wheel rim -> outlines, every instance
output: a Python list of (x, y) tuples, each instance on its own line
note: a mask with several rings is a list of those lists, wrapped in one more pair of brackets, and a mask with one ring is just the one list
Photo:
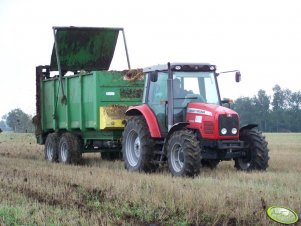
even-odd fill
[(53, 159), (54, 153), (54, 149), (52, 145), (47, 145), (46, 150), (47, 159), (50, 161)]
[(238, 163), (243, 170), (247, 170), (250, 167), (251, 163), (251, 151), (249, 147), (247, 150), (246, 148), (246, 156), (242, 158), (238, 158)]
[(131, 130), (127, 137), (126, 144), (126, 156), (129, 164), (133, 167), (135, 167), (138, 163), (141, 153), (141, 146), (140, 139), (137, 133), (133, 130)]
[(184, 163), (184, 152), (182, 146), (179, 144), (174, 144), (171, 150), (171, 159), (170, 159), (172, 167), (173, 168), (175, 172), (179, 172), (183, 169)]
[(238, 161), (239, 164), (242, 169), (248, 169), (249, 168), (251, 164), (250, 161), (244, 158), (239, 158)]
[(65, 142), (63, 143), (62, 144), (60, 148), (60, 153), (62, 162), (67, 162), (68, 156), (68, 148), (66, 143)]

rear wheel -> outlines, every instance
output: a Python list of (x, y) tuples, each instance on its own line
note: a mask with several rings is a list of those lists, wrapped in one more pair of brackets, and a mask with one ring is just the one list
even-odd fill
[(142, 116), (134, 116), (128, 120), (127, 124), (123, 133), (122, 146), (122, 151), (125, 167), (128, 171), (142, 171), (149, 172), (155, 170), (156, 166), (153, 162), (154, 158), (154, 149), (155, 143), (150, 134), (148, 126), (145, 120)]
[(168, 142), (167, 147), (167, 151), (168, 163), (169, 169), (173, 176), (194, 176), (199, 174), (201, 165), (201, 151), (200, 144), (195, 135), (192, 131), (185, 129), (183, 130), (175, 131), (171, 136)]
[(255, 128), (251, 128), (253, 129), (246, 129), (242, 131), (240, 136), (240, 140), (244, 141), (247, 146), (246, 152), (246, 156), (244, 157), (235, 159), (235, 167), (239, 170), (244, 170), (248, 171), (253, 170), (265, 170), (268, 166), (269, 157), (268, 152), (269, 152), (265, 138), (260, 131), (259, 131)]
[(47, 136), (44, 149), (45, 159), (50, 162), (57, 162), (58, 160), (58, 149), (59, 137), (58, 133), (51, 133)]
[(67, 164), (77, 164), (80, 162), (81, 158), (81, 143), (79, 138), (75, 135), (67, 132), (62, 135), (59, 142), (59, 162)]

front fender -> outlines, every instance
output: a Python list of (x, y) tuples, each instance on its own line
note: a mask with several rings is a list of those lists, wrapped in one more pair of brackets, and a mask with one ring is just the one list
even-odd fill
[(258, 125), (256, 124), (249, 124), (242, 126), (240, 129), (240, 133), (245, 130), (248, 129), (249, 130), (253, 128), (258, 127)]
[(175, 131), (180, 130), (188, 125), (189, 125), (189, 123), (181, 122), (179, 123), (177, 123), (172, 126), (170, 130), (169, 130), (164, 142), (164, 146), (163, 148), (165, 154), (166, 152), (166, 148), (168, 141), (170, 137)]
[(156, 138), (160, 138), (162, 137), (161, 134), (157, 120), (156, 116), (155, 115), (152, 110), (151, 110), (147, 104), (142, 104), (144, 105), (134, 106), (130, 107), (126, 112), (125, 114), (129, 116), (142, 115), (143, 115), (147, 123), (148, 127), (150, 131), (151, 137)]

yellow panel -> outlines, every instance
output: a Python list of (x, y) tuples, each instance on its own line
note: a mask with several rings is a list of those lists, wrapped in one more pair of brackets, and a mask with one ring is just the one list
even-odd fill
[(124, 113), (127, 107), (119, 106), (107, 106), (105, 107), (100, 107), (100, 129), (123, 129), (125, 124), (126, 117)]

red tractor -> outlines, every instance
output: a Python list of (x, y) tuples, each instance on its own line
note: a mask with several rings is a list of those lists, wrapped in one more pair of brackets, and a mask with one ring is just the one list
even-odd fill
[[(221, 100), (217, 80), (218, 74), (215, 65), (207, 64), (195, 64), (169, 63), (165, 65), (160, 65), (144, 69), (145, 81), (143, 104), (138, 106), (132, 106), (127, 110), (126, 115), (130, 116), (123, 133), (122, 149), (125, 168), (131, 171), (142, 171), (149, 172), (153, 171), (162, 163), (167, 162), (170, 172), (175, 176), (195, 176), (199, 174), (201, 167), (215, 168), (221, 160), (235, 160), (235, 167), (239, 170), (266, 170), (269, 161), (267, 142), (261, 132), (257, 130), (257, 124), (251, 124), (240, 127), (239, 116), (234, 110), (221, 106), (229, 102)], [(236, 70), (236, 82), (240, 81), (240, 72)]]

